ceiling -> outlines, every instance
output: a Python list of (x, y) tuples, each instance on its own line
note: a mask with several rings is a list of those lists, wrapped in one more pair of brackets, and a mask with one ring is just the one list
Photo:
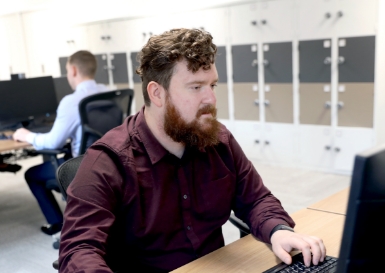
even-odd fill
[[(69, 20), (80, 22), (81, 21), (95, 21), (119, 18), (134, 18), (146, 16), (168, 14), (177, 12), (188, 11), (218, 7), (236, 4), (255, 2), (256, 1), (244, 0), (200, 0), (188, 1), (166, 0), (87, 0), (0, 0), (0, 16), (16, 13), (25, 13), (33, 11), (58, 11), (62, 14), (65, 13)], [(269, 1), (267, 0), (258, 0), (261, 1)]]

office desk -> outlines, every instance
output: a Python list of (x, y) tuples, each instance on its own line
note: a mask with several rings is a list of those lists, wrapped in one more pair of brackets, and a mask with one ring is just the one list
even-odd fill
[[(210, 273), (231, 273), (239, 273), (262, 272), (281, 262), (273, 254), (270, 246), (254, 239), (250, 234), (228, 245), (171, 272), (174, 273), (183, 273), (187, 272), (192, 273)], [(306, 234), (317, 236), (322, 238), (327, 249), (327, 255), (337, 257), (339, 253), (340, 244), (342, 237), (342, 233), (345, 219), (344, 215), (329, 213), (321, 211), (304, 209), (291, 215), (296, 223), (295, 231)]]
[(346, 215), (348, 200), (350, 191), (350, 187), (347, 188), (341, 191), (310, 206), (307, 208), (310, 209), (317, 210), (327, 212), (339, 214), (344, 215)]
[(26, 142), (19, 142), (12, 140), (0, 140), (0, 152), (4, 152), (12, 150), (25, 148), (30, 146), (32, 145)]

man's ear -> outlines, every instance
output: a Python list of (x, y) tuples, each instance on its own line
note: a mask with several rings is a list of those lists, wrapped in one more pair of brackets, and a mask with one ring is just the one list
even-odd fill
[(77, 67), (74, 65), (69, 65), (68, 68), (67, 74), (68, 73), (73, 77), (75, 77), (76, 76), (78, 72), (77, 71)]
[(163, 87), (158, 83), (154, 81), (152, 81), (148, 83), (147, 87), (147, 91), (152, 104), (156, 105), (158, 107), (162, 107), (163, 103), (164, 103), (165, 91)]

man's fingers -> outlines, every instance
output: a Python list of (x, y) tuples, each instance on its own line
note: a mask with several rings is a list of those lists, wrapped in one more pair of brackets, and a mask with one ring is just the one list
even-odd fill
[(310, 236), (304, 236), (303, 239), (306, 242), (310, 245), (312, 256), (313, 264), (317, 265), (320, 261), (323, 262), (326, 255), (326, 247), (325, 247), (323, 242), (322, 239), (316, 237)]
[(275, 255), (282, 261), (287, 264), (291, 264), (292, 260), (291, 255), (287, 252), (280, 246), (278, 246), (275, 250), (274, 248)]

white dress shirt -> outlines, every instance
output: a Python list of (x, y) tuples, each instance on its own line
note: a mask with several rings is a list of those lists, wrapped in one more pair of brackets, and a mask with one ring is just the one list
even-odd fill
[(47, 149), (56, 149), (61, 148), (66, 144), (67, 139), (71, 139), (72, 153), (73, 157), (77, 156), (79, 151), (82, 131), (80, 124), (80, 116), (78, 108), (80, 101), (84, 98), (91, 95), (102, 92), (109, 91), (108, 87), (102, 84), (98, 84), (93, 80), (87, 80), (78, 84), (74, 93), (65, 96), (60, 102), (57, 111), (57, 115), (51, 131), (47, 133), (31, 133), (26, 136), (26, 140), (33, 145), (36, 150)]

